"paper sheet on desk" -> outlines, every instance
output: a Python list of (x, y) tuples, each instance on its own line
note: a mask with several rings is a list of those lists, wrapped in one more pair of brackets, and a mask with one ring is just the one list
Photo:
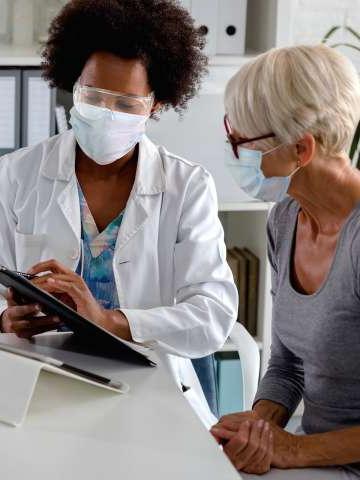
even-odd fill
[(0, 81), (0, 149), (12, 149), (16, 147), (15, 130), (15, 121), (16, 99), (16, 79), (12, 76), (1, 76)]

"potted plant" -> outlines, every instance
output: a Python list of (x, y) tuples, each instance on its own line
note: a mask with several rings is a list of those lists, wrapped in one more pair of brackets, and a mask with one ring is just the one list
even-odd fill
[[(351, 27), (345, 24), (344, 26), (337, 25), (330, 28), (328, 32), (324, 36), (321, 42), (327, 44), (333, 48), (344, 47), (356, 50), (356, 51), (360, 52), (360, 34), (355, 30)], [(360, 153), (359, 149), (360, 135), (360, 122), (359, 122), (355, 131), (351, 146), (350, 148), (349, 155), (353, 165), (360, 169)], [(356, 43), (348, 42), (340, 42), (330, 43), (335, 33), (340, 30), (342, 30), (349, 34), (353, 38)]]

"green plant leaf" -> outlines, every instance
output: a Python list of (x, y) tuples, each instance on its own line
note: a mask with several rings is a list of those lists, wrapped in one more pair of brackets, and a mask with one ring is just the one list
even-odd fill
[(332, 26), (329, 31), (325, 34), (322, 40), (322, 43), (326, 43), (329, 38), (338, 30), (342, 27), (339, 26)]
[(357, 161), (356, 168), (360, 170), (360, 151), (359, 154)]
[(358, 39), (360, 42), (360, 34), (353, 29), (352, 27), (348, 26), (346, 26), (345, 29)]
[(338, 44), (333, 44), (329, 46), (332, 48), (336, 48), (342, 46), (354, 49), (360, 52), (360, 47), (357, 46), (349, 43), (336, 43)]
[(351, 159), (352, 160), (357, 150), (360, 139), (360, 122), (359, 122), (355, 131), (354, 135), (350, 149), (349, 154), (349, 156)]

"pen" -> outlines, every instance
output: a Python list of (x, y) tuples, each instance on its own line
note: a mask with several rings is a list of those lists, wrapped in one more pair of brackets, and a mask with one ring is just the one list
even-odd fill
[(34, 279), (35, 278), (39, 278), (39, 276), (34, 274), (30, 274), (16, 271), (12, 272), (23, 277), (28, 280)]

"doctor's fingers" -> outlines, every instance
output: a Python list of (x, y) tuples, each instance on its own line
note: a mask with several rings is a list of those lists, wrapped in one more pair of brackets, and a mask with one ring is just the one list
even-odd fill
[(59, 318), (50, 316), (46, 317), (34, 318), (27, 321), (25, 320), (14, 323), (14, 331), (18, 337), (23, 338), (30, 338), (35, 335), (49, 331), (56, 330), (59, 326), (61, 322)]
[(6, 293), (5, 297), (7, 301), (7, 303), (9, 307), (18, 305), (15, 300), (14, 295), (13, 289), (11, 288), (9, 288)]
[(62, 281), (70, 283), (76, 285), (80, 289), (87, 290), (88, 288), (84, 280), (78, 275), (71, 272), (71, 274), (58, 274), (54, 273), (41, 276), (41, 277), (32, 280), (33, 284), (40, 288), (46, 288), (47, 285), (54, 285), (54, 281)]
[(33, 266), (28, 272), (30, 274), (36, 275), (42, 273), (48, 272), (65, 274), (69, 274), (76, 275), (73, 271), (69, 269), (55, 259), (51, 259), (51, 260), (40, 262)]
[(17, 305), (12, 305), (4, 311), (2, 318), (5, 319), (10, 319), (10, 322), (11, 321), (26, 317), (30, 315), (34, 315), (38, 314), (41, 310), (40, 306), (36, 304), (30, 304), (28, 305), (19, 306)]
[[(10, 311), (10, 315), (7, 310), (2, 317), (2, 331), (5, 333), (15, 333), (19, 336), (23, 336), (19, 334), (24, 332), (31, 333), (31, 331), (41, 329), (45, 329), (44, 331), (56, 328), (60, 324), (60, 320), (58, 317), (50, 316), (35, 317), (31, 317), (29, 313), (26, 316), (26, 314), (15, 316)], [(16, 308), (20, 309), (24, 309), (23, 311), (24, 313), (29, 306), (24, 307), (10, 307), (11, 310)], [(31, 311), (31, 314), (34, 314), (39, 311)]]
[(52, 278), (49, 278), (42, 287), (44, 290), (51, 294), (67, 294), (77, 305), (86, 301), (93, 300), (93, 296), (87, 286), (82, 284), (81, 285), (71, 280), (70, 281), (60, 280)]

